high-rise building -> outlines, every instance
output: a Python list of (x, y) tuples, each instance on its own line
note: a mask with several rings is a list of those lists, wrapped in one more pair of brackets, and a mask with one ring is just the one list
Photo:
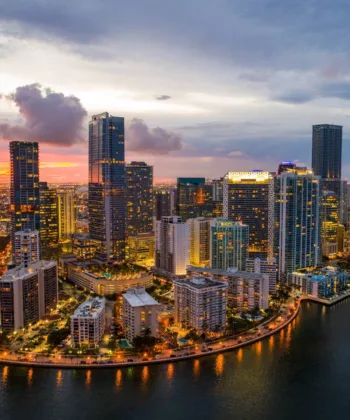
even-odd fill
[(128, 261), (140, 265), (149, 267), (153, 267), (155, 263), (155, 235), (152, 231), (152, 233), (143, 233), (136, 235), (128, 237)]
[(58, 237), (60, 241), (72, 240), (72, 236), (76, 231), (76, 216), (77, 212), (75, 195), (73, 191), (68, 190), (64, 191), (59, 191), (57, 195), (58, 199)]
[(189, 263), (190, 259), (189, 244), (189, 226), (186, 222), (182, 222), (181, 217), (177, 216), (171, 216), (169, 217), (162, 217), (161, 221), (157, 221), (156, 228), (156, 267), (160, 269), (176, 275), (186, 275), (186, 267)]
[(126, 193), (127, 215), (127, 235), (128, 237), (142, 233), (148, 233), (153, 231), (153, 167), (143, 162), (132, 162), (126, 165), (125, 171), (126, 181)]
[(26, 230), (24, 231), (19, 231), (15, 233), (14, 244), (14, 255), (13, 262), (16, 267), (22, 266), (26, 268), (34, 262), (40, 261), (40, 244), (39, 231), (34, 231)]
[(223, 196), (223, 214), (226, 219), (234, 221), (240, 221), (249, 226), (249, 251), (250, 257), (254, 257), (269, 258), (273, 256), (274, 222), (274, 175), (268, 172), (256, 171), (250, 172), (231, 172), (227, 173), (224, 179)]
[(58, 301), (58, 288), (57, 265), (54, 261), (40, 261), (31, 264), (27, 267), (22, 266), (11, 269), (4, 275), (0, 281), (0, 313), (2, 330), (6, 333), (11, 333), (22, 328), (26, 328), (39, 321), (39, 319), (48, 314), (55, 309)]
[(329, 257), (336, 257), (338, 250), (338, 236), (339, 216), (338, 212), (339, 204), (338, 195), (331, 191), (322, 191), (322, 228), (321, 232), (322, 244), (322, 255)]
[(58, 241), (58, 215), (57, 194), (57, 190), (48, 188), (47, 182), (39, 182), (40, 206), (40, 240), (43, 253), (47, 247), (53, 246), (57, 245)]
[(218, 218), (223, 217), (223, 186), (224, 180), (225, 179), (221, 178), (217, 180), (212, 180), (212, 194), (213, 198), (212, 207), (213, 205), (212, 211), (212, 215), (214, 218)]
[(161, 189), (154, 192), (154, 199), (155, 217), (158, 222), (159, 219), (160, 221), (163, 216), (171, 216), (172, 214), (171, 201), (171, 194), (172, 194), (170, 190)]
[(105, 325), (105, 298), (96, 297), (95, 298), (89, 299), (83, 303), (78, 307), (70, 318), (70, 325), (72, 341), (73, 346), (76, 347), (83, 345), (87, 346), (89, 348), (95, 348), (101, 340), (104, 333)]
[(146, 292), (144, 287), (129, 288), (124, 295), (123, 293), (122, 316), (123, 332), (128, 340), (132, 341), (135, 336), (143, 336), (150, 329), (150, 335), (154, 337), (158, 337), (158, 314), (161, 305), (151, 296)]
[(296, 164), (294, 162), (288, 161), (282, 161), (279, 165), (277, 174), (279, 175), (283, 172), (287, 172), (296, 168)]
[(320, 176), (321, 178), (336, 179), (341, 179), (342, 157), (342, 126), (326, 124), (322, 124), (318, 125), (313, 125), (312, 138), (312, 169), (315, 176)]
[(98, 246), (97, 256), (100, 260), (107, 261), (113, 260), (120, 261), (125, 261), (125, 242), (126, 238), (125, 231), (125, 169), (124, 126), (124, 118), (111, 116), (106, 112), (93, 116), (89, 126), (89, 200), (88, 204), (89, 212), (89, 233)]
[(210, 245), (211, 235), (210, 218), (196, 218), (194, 219), (188, 219), (187, 222), (190, 227), (190, 265), (204, 267), (210, 265)]
[(79, 259), (84, 260), (90, 260), (94, 258), (96, 250), (96, 245), (94, 241), (90, 237), (88, 233), (77, 233), (72, 236), (72, 251), (75, 256)]
[(225, 283), (201, 276), (202, 277), (194, 277), (187, 279), (178, 279), (174, 281), (174, 299), (175, 303), (174, 308), (174, 316), (176, 325), (182, 328), (194, 328), (199, 331), (207, 331), (218, 332), (224, 329), (226, 325), (227, 284)]
[(177, 178), (177, 208), (176, 213), (185, 221), (191, 218), (210, 216), (212, 215), (212, 209), (211, 186), (207, 186), (205, 182), (205, 178)]
[(29, 230), (40, 230), (40, 208), (39, 185), (39, 150), (38, 143), (12, 141), (9, 146), (10, 148), (10, 203), (11, 225), (11, 239), (12, 249), (14, 250), (15, 233), (18, 231)]
[(275, 239), (275, 254), (278, 264), (279, 270), (278, 275), (280, 280), (284, 280), (287, 275), (299, 269), (316, 266), (321, 260), (321, 179), (306, 168), (297, 168), (292, 172), (283, 172), (276, 180), (276, 210)]
[(269, 294), (276, 294), (277, 271), (278, 271), (277, 263), (275, 258), (270, 258), (264, 260), (258, 257), (254, 259), (247, 259), (246, 264), (246, 271), (249, 272), (268, 275), (269, 279)]
[(236, 222), (221, 218), (211, 220), (210, 262), (212, 268), (221, 269), (225, 270), (231, 267), (235, 267), (241, 270), (245, 270), (245, 264), (248, 256), (249, 238), (249, 227), (238, 220)]

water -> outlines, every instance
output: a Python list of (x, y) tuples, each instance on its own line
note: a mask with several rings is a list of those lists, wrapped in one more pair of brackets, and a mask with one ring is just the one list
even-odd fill
[(350, 419), (350, 299), (329, 308), (305, 302), (299, 316), (290, 326), (277, 335), (246, 348), (220, 355), (189, 361), (148, 367), (102, 370), (78, 370), (32, 369), (10, 366), (0, 366), (0, 420), (35, 419), (55, 420), (68, 419), (132, 419), (170, 420), (177, 419), (277, 419)]

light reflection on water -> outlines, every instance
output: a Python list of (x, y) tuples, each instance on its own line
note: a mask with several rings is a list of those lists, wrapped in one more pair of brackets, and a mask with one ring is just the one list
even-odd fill
[(29, 388), (32, 384), (33, 380), (33, 368), (31, 368), (28, 370), (27, 381)]
[(216, 358), (215, 365), (215, 370), (216, 376), (220, 376), (223, 374), (224, 368), (224, 356), (223, 354), (219, 354)]
[(85, 383), (87, 388), (89, 389), (91, 384), (92, 379), (91, 376), (91, 370), (87, 370), (86, 373), (86, 378)]
[(142, 369), (141, 378), (141, 382), (143, 386), (147, 385), (147, 384), (149, 377), (149, 370), (148, 366), (144, 366)]
[(199, 359), (195, 359), (193, 363), (193, 373), (196, 378), (199, 377), (200, 371), (200, 363)]
[(167, 372), (167, 377), (169, 381), (170, 383), (172, 379), (174, 374), (174, 364), (172, 363), (168, 365)]
[(3, 387), (6, 387), (8, 378), (9, 371), (9, 367), (8, 366), (4, 366), (3, 368), (2, 375), (2, 381)]
[(123, 377), (122, 379), (122, 370), (120, 369), (118, 369), (116, 373), (116, 378), (115, 383), (117, 391), (119, 391), (121, 389)]
[(62, 372), (60, 369), (57, 373), (56, 380), (56, 384), (57, 388), (60, 388), (62, 384)]

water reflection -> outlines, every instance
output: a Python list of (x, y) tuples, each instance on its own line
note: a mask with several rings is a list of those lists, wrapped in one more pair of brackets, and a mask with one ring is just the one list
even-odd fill
[(56, 384), (57, 388), (61, 388), (60, 387), (62, 384), (62, 372), (60, 369), (57, 373), (56, 380)]
[(148, 381), (149, 377), (149, 370), (148, 366), (144, 366), (142, 370), (141, 379), (141, 381), (142, 385), (146, 385)]
[(32, 385), (33, 377), (33, 368), (30, 368), (28, 371), (27, 380), (28, 386), (31, 386)]
[(219, 354), (216, 359), (215, 366), (215, 372), (217, 376), (221, 376), (223, 374), (224, 368), (224, 356), (223, 354)]
[(8, 378), (9, 368), (8, 366), (4, 366), (2, 373), (2, 383), (4, 387), (6, 386)]
[(86, 378), (85, 383), (88, 389), (90, 387), (91, 381), (92, 380), (91, 377), (91, 370), (87, 370), (86, 373)]
[(169, 364), (167, 370), (167, 377), (170, 382), (173, 377), (174, 373), (174, 364)]
[(283, 329), (280, 331), (280, 335), (279, 339), (280, 337), (280, 342), (282, 346), (283, 346), (285, 338), (285, 329)]
[(239, 350), (238, 348), (237, 354), (237, 358), (239, 362), (242, 362), (243, 358), (243, 350), (241, 347)]
[(119, 390), (120, 390), (120, 389), (122, 385), (122, 373), (121, 369), (118, 369), (116, 373), (116, 389)]
[(256, 343), (255, 346), (256, 355), (259, 356), (261, 356), (262, 352), (262, 342), (260, 341)]
[(274, 347), (275, 343), (275, 339), (273, 335), (269, 337), (269, 351), (272, 352), (273, 352)]
[(199, 377), (200, 371), (200, 362), (197, 358), (195, 361), (194, 359), (193, 366), (193, 373), (196, 378)]

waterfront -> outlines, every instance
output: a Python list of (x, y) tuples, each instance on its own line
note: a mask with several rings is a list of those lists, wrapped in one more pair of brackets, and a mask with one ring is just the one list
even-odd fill
[(337, 419), (348, 418), (350, 403), (348, 396), (350, 377), (350, 299), (327, 308), (315, 303), (303, 303), (299, 316), (287, 327), (276, 335), (243, 349), (205, 358), (163, 365), (104, 370), (62, 370), (4, 366), (0, 366), (0, 420), (23, 418), (56, 420), (67, 418), (99, 419), (110, 418), (176, 419), (181, 418), (222, 419), (230, 417), (237, 419), (279, 419), (300, 418)]

